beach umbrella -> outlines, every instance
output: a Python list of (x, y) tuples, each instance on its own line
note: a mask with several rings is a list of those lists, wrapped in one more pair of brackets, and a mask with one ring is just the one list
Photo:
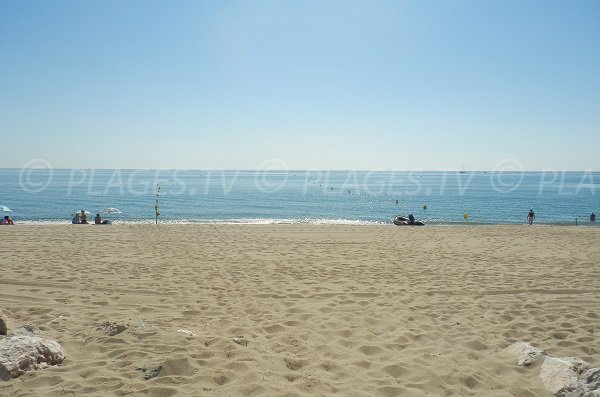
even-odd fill
[(1, 208), (2, 212), (12, 212), (12, 211), (9, 207), (2, 205), (0, 205), (0, 210)]
[(108, 208), (106, 208), (101, 211), (102, 213), (117, 214), (122, 213), (118, 208), (110, 207)]

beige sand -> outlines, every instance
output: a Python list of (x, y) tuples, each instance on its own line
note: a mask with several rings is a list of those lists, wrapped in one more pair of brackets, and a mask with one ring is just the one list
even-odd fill
[[(62, 344), (68, 356), (62, 366), (31, 373), (0, 385), (0, 396), (333, 396), (548, 396), (533, 370), (520, 368), (500, 350), (512, 342), (524, 339), (556, 356), (576, 356), (600, 366), (600, 275), (600, 228), (524, 226), (437, 227), (261, 225), (200, 225), (28, 226), (0, 227), (1, 270), (0, 305), (11, 312), (12, 326), (31, 322)], [(130, 329), (111, 338), (96, 330), (96, 325), (106, 320), (129, 322)], [(158, 377), (146, 381), (136, 368), (164, 367)], [(234, 343), (234, 337), (243, 337), (248, 345)]]

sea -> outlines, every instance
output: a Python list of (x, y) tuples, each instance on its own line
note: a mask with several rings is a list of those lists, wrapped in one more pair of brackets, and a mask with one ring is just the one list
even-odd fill
[[(427, 225), (508, 224), (525, 224), (528, 211), (532, 208), (536, 215), (535, 224), (596, 225), (588, 220), (590, 213), (600, 213), (600, 173), (591, 171), (571, 172), (557, 170), (533, 172), (519, 171), (372, 171), (350, 170), (343, 171), (270, 169), (266, 170), (204, 170), (54, 169), (41, 165), (19, 169), (0, 169), (0, 204), (13, 210), (2, 214), (9, 214), (17, 224), (70, 224), (75, 213), (83, 209), (90, 212), (89, 220), (97, 213), (114, 224), (139, 223), (184, 224), (193, 223), (250, 224), (390, 224), (394, 216), (412, 214)], [(118, 213), (106, 213), (108, 208), (119, 209)]]

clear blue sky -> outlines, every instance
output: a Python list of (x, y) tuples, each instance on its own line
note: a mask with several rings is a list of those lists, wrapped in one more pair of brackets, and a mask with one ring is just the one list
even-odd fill
[(55, 167), (226, 169), (257, 169), (266, 161), (276, 158), (292, 169), (490, 169), (503, 159), (515, 158), (527, 169), (600, 170), (600, 1), (130, 1), (0, 1), (0, 133), (2, 137), (1, 167), (20, 167), (32, 159), (45, 159)]

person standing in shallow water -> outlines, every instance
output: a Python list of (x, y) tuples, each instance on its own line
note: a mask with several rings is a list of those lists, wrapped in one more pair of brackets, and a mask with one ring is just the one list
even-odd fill
[(595, 222), (596, 220), (596, 215), (593, 211), (590, 215), (590, 222)]
[(535, 214), (533, 210), (531, 208), (528, 213), (527, 218), (529, 225), (531, 225), (535, 219)]

